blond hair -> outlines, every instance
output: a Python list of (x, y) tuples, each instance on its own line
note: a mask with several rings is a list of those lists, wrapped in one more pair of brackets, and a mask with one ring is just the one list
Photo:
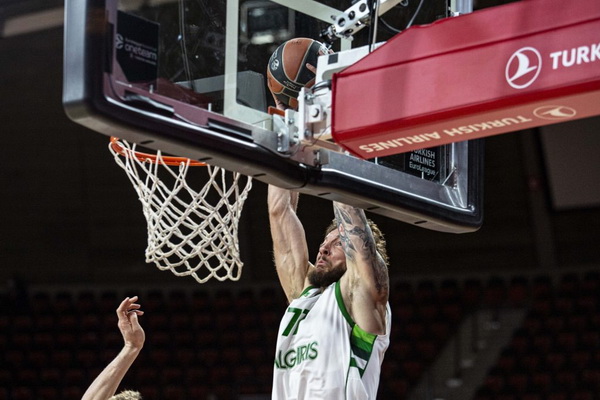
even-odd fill
[(111, 399), (108, 400), (142, 400), (142, 397), (140, 392), (128, 390), (125, 390), (109, 398)]

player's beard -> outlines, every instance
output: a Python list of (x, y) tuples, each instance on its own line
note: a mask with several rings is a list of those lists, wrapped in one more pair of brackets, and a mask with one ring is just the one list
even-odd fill
[(312, 287), (317, 287), (324, 288), (339, 280), (345, 272), (345, 268), (338, 266), (340, 267), (332, 268), (327, 270), (316, 268), (312, 269), (308, 274), (308, 280)]

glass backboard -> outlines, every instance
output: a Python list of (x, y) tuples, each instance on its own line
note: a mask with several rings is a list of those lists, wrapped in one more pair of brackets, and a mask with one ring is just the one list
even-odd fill
[(295, 37), (307, 37), (326, 42), (336, 55), (389, 39), (407, 26), (428, 23), (448, 16), (449, 4), (444, 0), (423, 3), (415, 0), (396, 0), (379, 19), (373, 18), (359, 25), (351, 35), (331, 35), (331, 29), (350, 8), (361, 6), (358, 1), (324, 0), (66, 0), (64, 86), (63, 103), (69, 118), (104, 135), (116, 136), (147, 148), (202, 161), (250, 176), (261, 181), (328, 199), (342, 201), (388, 217), (434, 230), (459, 233), (477, 230), (482, 224), (482, 203), (483, 151), (481, 142), (464, 142), (376, 159), (363, 160), (331, 146), (281, 151), (280, 124), (287, 120), (269, 114), (268, 109), (274, 103), (266, 85), (266, 67), (271, 54), (282, 42)]

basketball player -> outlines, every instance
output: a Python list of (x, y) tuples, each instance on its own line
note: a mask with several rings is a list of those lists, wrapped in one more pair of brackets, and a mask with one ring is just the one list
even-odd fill
[[(381, 365), (388, 344), (391, 326), (391, 313), (388, 302), (389, 282), (385, 242), (379, 229), (367, 219), (363, 210), (336, 202), (332, 203), (335, 218), (319, 248), (314, 264), (310, 262), (304, 229), (296, 213), (299, 193), (272, 186), (268, 187), (268, 207), (276, 270), (289, 304), (280, 324), (277, 341), (272, 400), (293, 400), (376, 399)], [(273, 93), (279, 108), (284, 109), (291, 104), (286, 99)], [(314, 65), (305, 66), (314, 73)]]
[(116, 395), (114, 394), (123, 378), (139, 354), (145, 342), (145, 333), (138, 320), (138, 316), (143, 315), (144, 312), (140, 310), (140, 305), (136, 303), (138, 296), (124, 298), (116, 311), (118, 318), (118, 326), (124, 340), (124, 345), (122, 349), (119, 353), (95, 379), (83, 395), (82, 400), (141, 400), (142, 398), (139, 392), (126, 390)]

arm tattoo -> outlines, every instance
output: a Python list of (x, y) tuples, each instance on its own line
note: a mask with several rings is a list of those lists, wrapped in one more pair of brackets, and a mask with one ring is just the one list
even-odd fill
[(353, 259), (353, 255), (355, 251), (355, 249), (348, 236), (346, 230), (346, 225), (350, 224), (351, 220), (350, 216), (345, 211), (334, 205), (334, 212), (337, 223), (340, 241), (341, 241), (344, 253), (348, 259)]
[(352, 217), (347, 210), (340, 209), (337, 205), (334, 209), (336, 217), (340, 238), (345, 254), (348, 259), (354, 260), (357, 250), (350, 238), (351, 236), (358, 237), (362, 243), (362, 248), (367, 261), (375, 263), (377, 262), (377, 252), (375, 243), (373, 237), (369, 233), (369, 229), (368, 224), (364, 215), (359, 214), (354, 217), (360, 218), (360, 222), (358, 225), (352, 222)]
[(348, 260), (355, 260), (358, 252), (354, 244), (360, 245), (358, 240), (354, 243), (350, 240), (352, 236), (359, 238), (361, 244), (361, 252), (365, 262), (371, 267), (376, 286), (378, 291), (384, 290), (388, 290), (389, 285), (387, 267), (385, 263), (378, 253), (376, 243), (364, 213), (351, 214), (357, 210), (340, 207), (334, 202), (334, 213), (336, 218), (339, 234), (341, 244)]

